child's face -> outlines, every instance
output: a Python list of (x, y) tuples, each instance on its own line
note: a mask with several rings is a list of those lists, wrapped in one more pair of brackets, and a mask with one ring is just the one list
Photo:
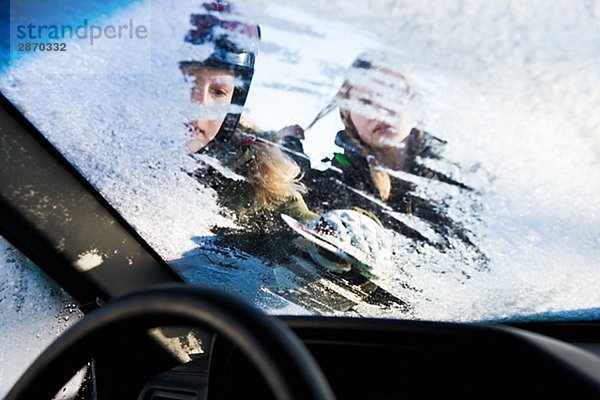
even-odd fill
[(394, 147), (404, 140), (410, 133), (413, 126), (409, 114), (400, 107), (387, 108), (372, 100), (374, 96), (365, 89), (353, 88), (350, 93), (350, 99), (361, 103), (365, 111), (364, 113), (354, 110), (350, 112), (351, 119), (361, 139), (371, 147), (376, 148)]
[[(231, 103), (236, 81), (236, 74), (232, 71), (208, 67), (194, 68), (189, 74), (195, 79), (194, 85), (191, 90), (191, 101), (198, 104), (206, 110), (212, 106), (214, 108), (219, 105), (227, 105)], [(228, 112), (224, 111), (213, 115), (210, 119), (196, 119), (190, 125), (192, 136), (187, 145), (188, 151), (192, 153), (200, 150), (213, 140), (219, 131), (227, 113)]]

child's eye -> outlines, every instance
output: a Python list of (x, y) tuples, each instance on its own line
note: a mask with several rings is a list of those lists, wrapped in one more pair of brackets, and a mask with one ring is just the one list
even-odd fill
[(225, 97), (228, 95), (228, 91), (225, 89), (217, 87), (214, 87), (210, 89), (212, 95), (218, 97)]
[(360, 102), (365, 105), (372, 105), (373, 101), (367, 98), (362, 98), (358, 100), (360, 101)]

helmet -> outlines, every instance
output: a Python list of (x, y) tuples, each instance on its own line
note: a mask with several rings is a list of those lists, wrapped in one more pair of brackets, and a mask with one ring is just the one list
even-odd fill
[[(206, 58), (195, 60), (180, 61), (180, 68), (184, 70), (195, 66), (206, 66), (235, 71), (241, 83), (235, 87), (232, 99), (232, 104), (244, 106), (253, 76), (257, 42), (260, 38), (260, 28), (256, 25), (251, 25), (233, 20), (235, 14), (232, 4), (225, 0), (218, 0), (202, 5), (206, 12), (201, 14), (191, 14), (190, 21), (192, 27), (185, 37), (185, 42), (194, 45), (211, 44), (214, 48), (213, 52)], [(240, 114), (229, 113), (226, 117), (217, 136), (222, 139), (229, 138), (239, 122)]]

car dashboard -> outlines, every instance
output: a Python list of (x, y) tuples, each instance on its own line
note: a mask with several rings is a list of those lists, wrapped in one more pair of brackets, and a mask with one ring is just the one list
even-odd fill
[[(552, 324), (486, 325), (368, 319), (312, 317), (283, 317), (282, 321), (297, 334), (319, 364), (338, 399), (400, 399), (442, 397), (477, 398), (484, 396), (552, 398), (596, 398), (600, 393), (600, 325), (593, 323), (577, 326), (558, 323)], [(259, 373), (238, 349), (221, 336), (215, 336), (208, 352), (195, 356), (193, 361), (159, 374), (145, 385), (139, 399), (226, 399), (245, 398), (268, 399), (273, 397)]]

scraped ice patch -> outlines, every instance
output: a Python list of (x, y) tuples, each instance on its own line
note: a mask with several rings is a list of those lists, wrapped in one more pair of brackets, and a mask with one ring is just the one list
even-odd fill
[[(375, 204), (385, 210), (393, 210), (390, 206), (381, 200), (370, 194), (364, 191), (359, 190), (339, 180), (334, 181), (339, 185), (350, 191), (352, 191), (357, 194)], [(342, 172), (341, 169), (337, 171)]]
[(396, 212), (390, 211), (386, 211), (386, 213), (419, 233), (429, 240), (434, 243), (442, 243), (443, 241), (439, 235), (433, 230), (429, 224), (416, 216), (403, 213)]
[(227, 178), (236, 181), (246, 181), (247, 179), (243, 176), (236, 173), (222, 164), (219, 160), (213, 157), (209, 156), (205, 154), (194, 154), (191, 156), (201, 164), (205, 164), (213, 168)]
[[(262, 288), (266, 299), (275, 298), (279, 300), (278, 302), (268, 302), (263, 305), (262, 309), (266, 312), (273, 315), (311, 315), (312, 313), (306, 309), (288, 300), (273, 292), (267, 288)], [(261, 306), (260, 302), (258, 305)]]
[(83, 253), (79, 255), (77, 260), (73, 262), (73, 266), (80, 272), (86, 272), (91, 270), (99, 266), (103, 263), (104, 259), (98, 250), (90, 250), (90, 251)]
[(295, 284), (291, 279), (291, 274), (284, 278), (281, 270), (268, 265), (262, 260), (236, 249), (219, 246), (214, 244), (214, 238), (197, 238), (203, 245), (186, 253), (181, 258), (171, 261), (171, 264), (186, 281), (195, 284), (217, 288), (240, 297), (274, 314), (291, 312), (295, 314), (306, 314), (310, 312), (302, 307), (293, 303), (275, 292), (280, 288), (293, 288)]

